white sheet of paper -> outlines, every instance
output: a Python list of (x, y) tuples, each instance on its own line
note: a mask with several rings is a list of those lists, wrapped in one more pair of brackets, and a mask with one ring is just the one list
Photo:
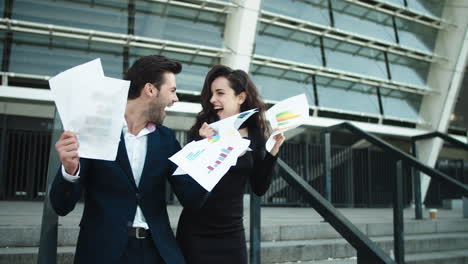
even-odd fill
[(176, 167), (178, 168), (174, 171), (173, 176), (182, 175), (187, 174), (184, 170), (179, 167)]
[(80, 156), (86, 158), (108, 160), (115, 160), (120, 139), (120, 135), (124, 124), (124, 114), (130, 82), (103, 76), (101, 61), (97, 59), (90, 62), (80, 65), (61, 73), (54, 77), (49, 81), (56, 105), (62, 120), (65, 130), (74, 132), (77, 136), (80, 146), (78, 151)]
[(243, 112), (218, 121), (213, 123), (209, 124), (209, 126), (219, 133), (224, 133), (228, 132), (229, 134), (232, 129), (238, 130), (241, 125), (252, 115), (257, 112), (259, 111), (255, 108), (256, 109), (251, 109)]
[(49, 80), (50, 89), (60, 116), (64, 130), (73, 131), (73, 129), (70, 125), (69, 122), (73, 120), (72, 115), (79, 111), (74, 109), (73, 101), (79, 99), (81, 90), (96, 85), (96, 83), (104, 77), (104, 75), (100, 60), (99, 58), (67, 70), (55, 76)]
[(299, 95), (294, 96), (277, 103), (269, 109), (266, 113), (266, 117), (270, 124), (273, 132), (268, 139), (265, 146), (267, 151), (270, 152), (274, 145), (276, 141), (272, 138), (276, 135), (295, 128), (303, 124), (306, 120), (309, 115), (309, 108), (307, 99), (304, 93)]
[(186, 172), (208, 191), (211, 191), (226, 173), (232, 165), (236, 163), (238, 157), (248, 148), (250, 141), (239, 136), (225, 136), (221, 138), (220, 135), (205, 139), (191, 142), (185, 146), (182, 150), (178, 152), (168, 159), (178, 165), (180, 169)]

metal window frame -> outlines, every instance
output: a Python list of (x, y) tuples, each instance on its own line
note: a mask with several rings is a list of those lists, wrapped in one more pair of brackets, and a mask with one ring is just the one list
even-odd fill
[(0, 30), (8, 32), (17, 32), (35, 34), (53, 37), (58, 37), (74, 39), (86, 40), (90, 42), (97, 42), (114, 44), (123, 46), (124, 47), (132, 47), (156, 49), (163, 51), (171, 51), (181, 53), (211, 57), (221, 57), (229, 50), (222, 48), (217, 48), (200, 45), (197, 45), (185, 43), (154, 38), (144, 37), (127, 34), (112, 33), (108, 32), (84, 29), (73, 27), (59, 26), (51, 24), (47, 24), (20, 20), (14, 20), (2, 18), (0, 21)]
[(412, 10), (406, 7), (403, 7), (379, 0), (344, 0), (344, 1), (358, 5), (370, 9), (376, 10), (383, 13), (398, 17), (431, 27), (438, 29), (443, 28), (447, 24), (444, 20), (437, 17), (421, 13), (417, 11)]
[(230, 13), (230, 8), (234, 7), (238, 6), (234, 4), (233, 3), (213, 0), (192, 0), (200, 3), (199, 5), (182, 1), (174, 0), (144, 0), (147, 2), (151, 2), (170, 5), (188, 8), (195, 9), (199, 9), (199, 10), (225, 14)]
[[(409, 123), (419, 125), (427, 125), (428, 123), (419, 117), (418, 119), (413, 119), (405, 118), (389, 115), (384, 114), (382, 110), (381, 99), (378, 94), (380, 90), (380, 86), (373, 86), (373, 88), (377, 90), (375, 96), (377, 96), (379, 105), (378, 105), (380, 113), (376, 113), (362, 112), (344, 109), (329, 107), (322, 106), (313, 104), (309, 104), (309, 109), (313, 111), (313, 116), (318, 118), (318, 111), (324, 111), (336, 113), (341, 114), (346, 114), (355, 116), (373, 118), (378, 119), (378, 123), (381, 124), (385, 121), (393, 121)], [(267, 104), (275, 104), (279, 102), (279, 100), (266, 99), (263, 101)], [(312, 74), (308, 72), (301, 72), (306, 73), (314, 79), (319, 74)], [(312, 87), (313, 89), (312, 93), (316, 94), (315, 93), (317, 87)], [(315, 81), (311, 81), (311, 85), (315, 86)], [(318, 100), (318, 96), (314, 95), (316, 100)], [(260, 73), (261, 76), (265, 74)], [(283, 69), (287, 71), (289, 69)], [(255, 64), (254, 62), (251, 63)]]
[(402, 83), (389, 80), (385, 80), (368, 76), (358, 74), (329, 68), (301, 63), (260, 55), (254, 54), (252, 58), (252, 63), (257, 65), (286, 70), (301, 72), (311, 74), (358, 83), (401, 91), (422, 95), (431, 94), (436, 94), (439, 92), (426, 88)]
[(422, 51), (406, 47), (402, 47), (401, 45), (388, 42), (357, 34), (345, 31), (331, 27), (291, 17), (275, 13), (261, 10), (259, 21), (269, 25), (273, 25), (293, 30), (294, 31), (299, 31), (319, 36), (323, 36), (329, 38), (357, 45), (375, 49), (392, 53), (412, 58), (429, 62), (439, 61), (443, 58), (435, 54)]

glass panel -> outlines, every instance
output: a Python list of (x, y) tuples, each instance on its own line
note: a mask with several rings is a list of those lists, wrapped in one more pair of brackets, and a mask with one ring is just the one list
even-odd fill
[(409, 0), (411, 1), (407, 1), (408, 5), (408, 8), (414, 10), (418, 12), (432, 16), (441, 17), (443, 8), (445, 3), (445, 0)]
[(335, 27), (343, 30), (356, 33), (389, 42), (395, 42), (395, 36), (391, 18), (391, 16), (383, 13), (342, 1), (334, 1), (333, 6), (335, 23)]
[(251, 65), (251, 73), (252, 79), (264, 100), (279, 101), (283, 100), (289, 97), (304, 93), (305, 93), (308, 100), (309, 105), (314, 105), (314, 97), (312, 81), (312, 76), (308, 74), (289, 71), (257, 65)]
[(104, 31), (127, 34), (127, 1), (109, 0), (67, 1), (55, 0), (15, 0), (13, 6), (13, 19), (23, 20), (43, 23), (52, 24)]
[(414, 94), (389, 89), (381, 88), (381, 96), (384, 112), (384, 117), (393, 117), (418, 121), (419, 119), (419, 113), (420, 105), (422, 100), (422, 96)]
[(260, 24), (255, 44), (255, 54), (267, 56), (299, 62), (308, 64), (321, 66), (322, 63), (319, 38), (313, 35), (287, 29), (266, 24)]
[(10, 71), (13, 72), (53, 76), (69, 68), (97, 58), (101, 58), (102, 65), (106, 76), (118, 78), (122, 78), (122, 47), (114, 45), (89, 42), (81, 40), (71, 39), (55, 38), (49, 39), (49, 36), (32, 35), (20, 33), (15, 33), (13, 39), (12, 52), (10, 58)]
[(282, 1), (274, 0), (263, 0), (262, 5), (263, 10), (284, 15), (299, 19), (304, 20), (323, 25), (329, 26), (330, 22), (328, 8), (328, 3), (324, 0), (320, 1), (314, 0), (280, 0)]
[(380, 114), (376, 88), (371, 86), (335, 79), (318, 76), (316, 77), (319, 106), (362, 113)]
[(182, 42), (208, 46), (223, 47), (223, 35), (225, 19), (225, 15), (201, 10), (185, 8), (164, 4), (151, 3), (146, 1), (136, 1), (135, 34), (141, 36)]
[(4, 13), (5, 0), (0, 0), (0, 13), (2, 17), (4, 16), (3, 12)]
[(414, 22), (396, 17), (396, 21), (399, 39), (401, 45), (411, 48), (427, 52), (432, 53), (434, 49), (437, 36), (437, 29)]
[(182, 63), (182, 72), (176, 76), (177, 92), (201, 92), (206, 74), (211, 69), (212, 65), (219, 64), (219, 58), (206, 57), (172, 52), (161, 51), (139, 48), (130, 48), (130, 66), (139, 57), (148, 55), (157, 54), (162, 55)]
[(459, 92), (458, 99), (456, 103), (454, 111), (450, 119), (451, 119), (450, 126), (460, 128), (467, 130), (468, 130), (468, 73), (466, 72), (465, 71), (464, 79)]
[(385, 63), (384, 54), (380, 51), (356, 45), (331, 39), (324, 39), (324, 44), (325, 48), (327, 65), (328, 67), (354, 73), (372, 76), (384, 79), (388, 79)]
[(389, 61), (392, 80), (405, 83), (412, 84), (424, 87), (427, 87), (427, 78), (429, 70), (430, 64), (429, 62), (421, 61), (393, 54), (388, 54)]

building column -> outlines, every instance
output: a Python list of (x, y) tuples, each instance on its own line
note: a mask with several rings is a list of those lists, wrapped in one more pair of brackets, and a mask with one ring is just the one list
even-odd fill
[(261, 0), (233, 0), (233, 3), (237, 6), (230, 10), (226, 20), (224, 34), (224, 42), (225, 48), (231, 51), (221, 59), (221, 63), (234, 69), (241, 69), (247, 72), (249, 71), (256, 33), (260, 9)]
[[(420, 112), (421, 117), (429, 124), (420, 128), (446, 133), (450, 122), (450, 117), (454, 109), (463, 79), (464, 72), (467, 64), (468, 56), (468, 17), (465, 9), (456, 7), (466, 5), (465, 0), (455, 0), (451, 1), (447, 1), (442, 16), (446, 23), (444, 28), (439, 31), (434, 52), (435, 54), (445, 58), (431, 64), (428, 79), (428, 86), (435, 90), (436, 94), (429, 94), (425, 96), (422, 101)], [(419, 160), (429, 166), (434, 167), (443, 144), (442, 139), (437, 139), (419, 141), (417, 147)], [(421, 190), (423, 202), (426, 196), (430, 181), (430, 177), (422, 174), (421, 185)]]

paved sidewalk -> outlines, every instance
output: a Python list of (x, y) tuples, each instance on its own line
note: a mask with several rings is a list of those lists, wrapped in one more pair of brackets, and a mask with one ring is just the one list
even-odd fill
[[(17, 201), (0, 201), (0, 226), (36, 226), (41, 225), (43, 208), (43, 202)], [(314, 209), (310, 208), (274, 207), (262, 207), (262, 226), (279, 225), (301, 225), (321, 222), (323, 219)], [(362, 223), (389, 223), (393, 222), (393, 211), (391, 208), (375, 209), (356, 209), (342, 208), (344, 209), (337, 209), (353, 223), (357, 224)], [(59, 223), (64, 226), (77, 226), (80, 220), (83, 208), (83, 204), (78, 204), (74, 211), (68, 215), (59, 219)], [(462, 219), (462, 210), (450, 210), (438, 209), (438, 219)], [(168, 210), (172, 226), (176, 226), (182, 207), (169, 205)], [(414, 221), (414, 209), (404, 209), (404, 215), (405, 221)], [(247, 207), (244, 212), (245, 217), (243, 223), (248, 224), (249, 211)], [(428, 219), (428, 210), (423, 211), (424, 221), (432, 221)]]

